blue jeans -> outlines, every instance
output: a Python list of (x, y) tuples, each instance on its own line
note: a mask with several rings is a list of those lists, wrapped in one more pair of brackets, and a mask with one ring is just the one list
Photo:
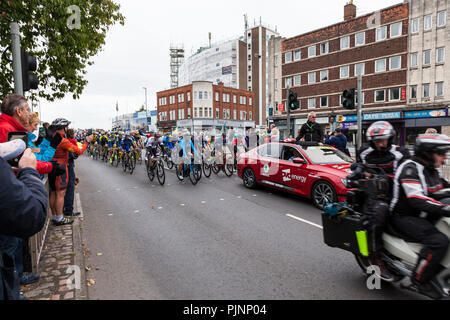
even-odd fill
[(63, 213), (66, 214), (71, 214), (73, 213), (74, 205), (74, 201), (75, 179), (74, 163), (69, 161), (68, 165), (68, 170), (69, 178), (65, 196), (64, 203)]

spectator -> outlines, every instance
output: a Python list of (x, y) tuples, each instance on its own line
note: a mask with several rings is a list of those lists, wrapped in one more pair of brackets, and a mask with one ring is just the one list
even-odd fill
[(438, 133), (436, 129), (434, 128), (428, 128), (425, 133), (428, 134), (436, 134)]
[(279, 131), (277, 127), (276, 128), (275, 124), (271, 124), (270, 128), (271, 130), (271, 140), (272, 142), (276, 142), (279, 141)]
[[(25, 126), (28, 132), (28, 147), (32, 148), (33, 152), (34, 152), (37, 159), (38, 160), (47, 162), (52, 160), (56, 149), (62, 139), (61, 136), (57, 135), (53, 137), (44, 138), (41, 144), (37, 146), (33, 143), (37, 138), (34, 132), (36, 132), (40, 121), (36, 113), (31, 113), (29, 120), (29, 125)], [(50, 139), (51, 141), (47, 140)]]
[(337, 149), (349, 155), (349, 154), (348, 150), (346, 146), (347, 144), (347, 140), (346, 135), (342, 134), (341, 129), (337, 128), (334, 132), (333, 135), (328, 136), (325, 140), (325, 143), (335, 147)]
[[(69, 175), (67, 188), (64, 200), (63, 214), (66, 216), (78, 216), (81, 212), (73, 212), (74, 208), (74, 201), (75, 181), (76, 177), (74, 169), (75, 167), (74, 161), (79, 156), (69, 151), (69, 158), (67, 167), (68, 169), (68, 175)], [(75, 133), (73, 129), (67, 129), (67, 138), (74, 146), (78, 148), (77, 142), (74, 137), (75, 137)]]
[(320, 142), (320, 144), (323, 140), (323, 134), (322, 130), (320, 126), (321, 125), (316, 122), (316, 113), (312, 112), (311, 111), (308, 115), (308, 119), (306, 123), (302, 125), (302, 126), (297, 137), (296, 136), (296, 141), (311, 141)]
[[(0, 241), (0, 300), (16, 300), (20, 298), (20, 294), (19, 275), (16, 264), (16, 252), (17, 244), (12, 241), (8, 241), (8, 238), (27, 238), (40, 231), (44, 225), (47, 214), (47, 194), (36, 170), (37, 163), (36, 158), (30, 149), (25, 150), (19, 162), (18, 168), (12, 169), (6, 160), (16, 157), (19, 154), (26, 148), (25, 143), (21, 143), (21, 147), (15, 147), (11, 152), (11, 147), (22, 140), (16, 140), (5, 143), (0, 143), (0, 181), (3, 181), (0, 185), (0, 231), (1, 239), (7, 241)], [(17, 178), (14, 174), (13, 170), (17, 170)]]
[(56, 150), (53, 160), (57, 161), (57, 163), (65, 168), (63, 175), (58, 176), (54, 174), (49, 174), (49, 178), (50, 192), (49, 196), (51, 209), (53, 217), (53, 224), (57, 226), (70, 224), (74, 221), (63, 216), (63, 212), (64, 202), (68, 180), (67, 166), (69, 158), (69, 152), (79, 155), (85, 151), (90, 141), (92, 141), (93, 135), (86, 137), (86, 141), (81, 148), (75, 146), (69, 140), (65, 138), (67, 128), (70, 123), (69, 121), (63, 118), (59, 118), (54, 120), (48, 130), (48, 135), (53, 138), (55, 135), (59, 135), (63, 138)]
[[(3, 100), (1, 105), (0, 126), (0, 143), (6, 142), (8, 133), (14, 131), (22, 131), (27, 132), (26, 126), (28, 125), (31, 112), (31, 110), (25, 97), (15, 94), (8, 94)], [(53, 168), (52, 164), (48, 162), (37, 161), (37, 171), (42, 174), (46, 174), (51, 172)]]

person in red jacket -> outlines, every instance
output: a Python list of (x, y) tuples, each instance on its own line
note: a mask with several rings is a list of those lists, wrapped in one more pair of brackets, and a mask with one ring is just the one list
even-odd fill
[(80, 156), (85, 151), (89, 143), (92, 139), (92, 136), (86, 137), (86, 141), (81, 148), (73, 144), (70, 140), (66, 138), (66, 133), (70, 122), (62, 117), (54, 120), (48, 129), (47, 135), (51, 137), (59, 134), (62, 138), (61, 142), (56, 149), (55, 154), (52, 160), (54, 160), (60, 165), (64, 166), (66, 169), (64, 174), (59, 176), (51, 174), (49, 174), (49, 183), (50, 187), (49, 202), (53, 217), (53, 224), (59, 226), (73, 223), (74, 220), (64, 217), (63, 214), (64, 200), (68, 183), (68, 174), (67, 167), (69, 155), (69, 151)]
[[(0, 143), (7, 142), (7, 136), (9, 132), (16, 131), (22, 131), (27, 132), (26, 127), (28, 123), (31, 111), (26, 98), (20, 95), (14, 94), (8, 94), (3, 100), (1, 105), (0, 126)], [(54, 169), (52, 163), (48, 162), (37, 161), (37, 165), (36, 170), (41, 174), (48, 174)]]

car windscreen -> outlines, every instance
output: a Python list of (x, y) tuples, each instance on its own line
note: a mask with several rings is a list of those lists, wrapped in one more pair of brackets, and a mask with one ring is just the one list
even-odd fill
[(354, 160), (342, 152), (336, 149), (330, 147), (322, 146), (309, 146), (303, 149), (303, 150), (312, 162), (316, 164), (339, 164), (352, 163)]

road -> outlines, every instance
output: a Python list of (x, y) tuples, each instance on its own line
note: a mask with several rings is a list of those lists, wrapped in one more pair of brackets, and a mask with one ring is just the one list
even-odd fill
[(166, 185), (160, 186), (156, 180), (152, 184), (148, 179), (144, 166), (138, 166), (132, 175), (110, 165), (82, 156), (76, 162), (76, 171), (81, 183), (77, 187), (84, 213), (83, 236), (91, 254), (88, 262), (92, 268), (87, 277), (95, 279), (95, 285), (89, 287), (89, 299), (185, 299), (190, 300), (217, 299), (232, 300), (237, 299), (314, 300), (333, 299), (421, 299), (416, 294), (403, 291), (390, 284), (382, 283), (381, 290), (368, 290), (366, 283), (366, 278), (350, 253), (329, 247), (323, 243), (320, 213), (309, 200), (260, 187), (254, 190), (246, 189), (236, 175), (229, 178), (222, 173), (209, 179), (204, 178), (194, 187), (188, 179), (184, 185), (178, 181), (173, 170), (166, 171)]

